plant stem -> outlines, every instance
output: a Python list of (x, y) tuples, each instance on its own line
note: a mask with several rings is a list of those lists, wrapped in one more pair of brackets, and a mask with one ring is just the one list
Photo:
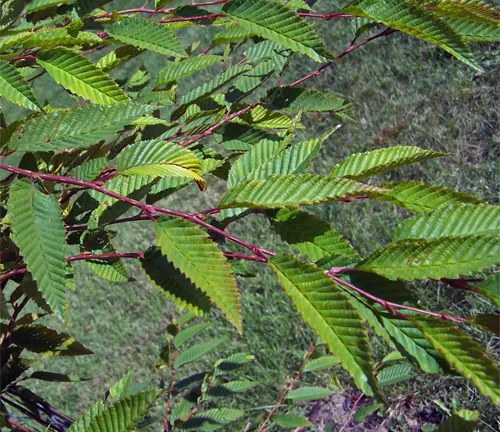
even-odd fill
[(257, 431), (258, 432), (263, 432), (266, 430), (265, 428), (271, 419), (272, 417), (283, 403), (287, 395), (292, 389), (296, 383), (300, 380), (305, 366), (309, 360), (313, 353), (316, 348), (316, 337), (315, 337), (300, 367), (295, 376), (281, 394), (279, 400), (269, 412), (266, 418)]
[(86, 189), (91, 189), (140, 209), (148, 216), (154, 216), (158, 213), (179, 217), (188, 220), (228, 239), (239, 245), (244, 247), (256, 255), (263, 257), (276, 255), (275, 253), (247, 242), (229, 233), (206, 222), (194, 215), (187, 213), (147, 204), (106, 189), (93, 182), (75, 179), (70, 177), (44, 173), (35, 172), (5, 164), (0, 164), (0, 168), (31, 179), (31, 180), (40, 179), (52, 181), (64, 184), (69, 184), (82, 187)]
[(408, 310), (433, 317), (458, 323), (466, 323), (469, 321), (465, 318), (454, 316), (445, 313), (433, 312), (418, 308), (387, 301), (367, 292), (356, 286), (340, 278), (334, 272), (328, 271), (325, 273), (332, 278), (337, 283), (349, 288), (354, 291), (382, 306), (382, 307), (400, 318), (407, 319), (409, 318), (407, 316), (397, 310), (398, 309)]

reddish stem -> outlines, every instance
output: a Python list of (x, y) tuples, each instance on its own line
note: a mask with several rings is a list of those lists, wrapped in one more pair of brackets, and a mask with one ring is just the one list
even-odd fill
[(169, 18), (161, 20), (157, 20), (158, 23), (162, 23), (183, 22), (197, 21), (210, 20), (214, 20), (217, 18), (223, 17), (225, 15), (218, 13), (213, 13), (215, 14), (210, 14), (198, 16), (184, 17), (179, 17)]
[(407, 317), (396, 309), (407, 310), (430, 316), (441, 319), (459, 323), (466, 323), (469, 321), (465, 318), (454, 316), (445, 313), (426, 311), (428, 310), (420, 309), (415, 307), (403, 305), (385, 300), (373, 295), (350, 283), (336, 276), (336, 273), (327, 270), (326, 274), (330, 276), (334, 281), (357, 292), (367, 298), (382, 306), (382, 307), (400, 318), (407, 319)]

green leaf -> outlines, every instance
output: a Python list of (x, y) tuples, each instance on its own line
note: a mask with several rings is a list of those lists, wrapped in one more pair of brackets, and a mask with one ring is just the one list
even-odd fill
[(296, 113), (301, 110), (304, 112), (334, 112), (341, 117), (352, 121), (356, 121), (353, 105), (338, 97), (333, 96), (332, 94), (316, 90), (294, 87), (282, 86), (284, 87), (275, 87), (269, 90), (267, 95), (263, 100), (264, 103), (268, 103), (277, 108), (286, 112)]
[(251, 32), (278, 43), (283, 46), (297, 52), (307, 55), (316, 61), (320, 62), (327, 61), (329, 55), (323, 43), (313, 27), (291, 9), (276, 0), (233, 0), (224, 6), (223, 11), (236, 21), (239, 25)]
[(364, 422), (366, 418), (367, 417), (375, 412), (384, 406), (384, 404), (378, 403), (373, 403), (369, 405), (359, 408), (356, 412), (353, 417), (356, 420), (360, 422)]
[(478, 420), (479, 420), (479, 411), (460, 410), (455, 413), (447, 420), (438, 427), (437, 432), (454, 432), (458, 431), (463, 432), (472, 432), (476, 430), (475, 428)]
[(324, 176), (312, 174), (299, 174), (297, 175), (278, 175), (263, 179), (257, 179), (240, 183), (223, 196), (220, 203), (221, 208), (245, 207), (258, 208), (275, 208), (324, 203), (337, 200), (341, 198), (361, 196), (376, 196), (386, 191), (373, 186), (366, 185), (347, 179), (330, 176)]
[(484, 205), (464, 204), (459, 204), (452, 206), (443, 206), (431, 212), (413, 217), (404, 221), (395, 238), (396, 241), (407, 239), (451, 237), (486, 234), (500, 234), (500, 207)]
[(185, 112), (188, 106), (210, 95), (243, 73), (248, 71), (252, 68), (248, 65), (242, 65), (240, 66), (233, 66), (228, 68), (227, 70), (220, 74), (215, 78), (209, 81), (187, 93), (181, 98), (180, 105), (174, 113), (173, 112), (171, 118), (177, 118)]
[(136, 394), (127, 398), (118, 401), (113, 405), (105, 407), (93, 408), (91, 412), (76, 420), (67, 432), (124, 432), (134, 428), (138, 422), (142, 419), (150, 409), (158, 394), (157, 389), (151, 389)]
[(56, 82), (77, 95), (97, 104), (108, 105), (129, 101), (128, 97), (118, 86), (113, 80), (89, 60), (72, 51), (60, 48), (47, 51), (42, 51), (37, 57), (37, 61), (52, 77)]
[(158, 53), (176, 57), (187, 57), (185, 50), (175, 34), (170, 28), (151, 19), (134, 17), (119, 21), (107, 27), (106, 32), (120, 42)]
[(432, 319), (423, 317), (415, 317), (411, 319), (422, 331), (425, 337), (440, 353), (458, 373), (471, 381), (481, 394), (488, 397), (496, 405), (500, 404), (500, 388), (498, 380), (498, 369), (495, 361), (486, 354), (477, 342), (473, 340), (467, 335), (459, 330), (455, 324), (441, 320)]
[(400, 279), (410, 281), (420, 279), (434, 279), (447, 278), (454, 279), (494, 265), (500, 262), (500, 236), (486, 236), (447, 237), (428, 240), (417, 239), (393, 243), (376, 251), (356, 266), (361, 270), (371, 271), (386, 277), (391, 280)]
[(31, 379), (36, 379), (44, 381), (53, 382), (79, 382), (83, 380), (76, 376), (58, 373), (42, 371), (35, 371), (28, 377)]
[[(264, 107), (259, 105), (242, 115), (230, 121), (250, 126), (255, 128), (268, 129), (285, 129), (290, 130), (304, 128), (302, 125), (295, 124), (291, 118), (274, 110), (270, 110)], [(244, 107), (239, 105), (237, 109), (241, 109)]]
[(164, 255), (201, 290), (207, 294), (211, 299), (225, 314), (233, 325), (241, 332), (242, 328), (242, 319), (240, 298), (235, 279), (231, 272), (231, 267), (226, 258), (216, 245), (200, 227), (182, 219), (170, 217), (163, 217), (155, 222), (155, 226), (158, 242)]
[(87, 105), (66, 110), (55, 111), (43, 116), (37, 117), (31, 120), (13, 135), (11, 143), (11, 148), (19, 150), (38, 151), (56, 151), (75, 147), (80, 148), (89, 146), (115, 134), (138, 118), (145, 114), (152, 112), (154, 108), (145, 105), (125, 104), (118, 104), (107, 107), (103, 107), (92, 105)]
[(279, 426), (287, 428), (313, 427), (314, 425), (310, 422), (304, 417), (290, 414), (276, 414), (271, 417), (271, 421)]
[(306, 212), (292, 211), (285, 209), (279, 211), (271, 221), (272, 226), (281, 239), (287, 242), (295, 249), (313, 261), (317, 261), (328, 256), (335, 255), (346, 255), (351, 257), (355, 262), (359, 257), (348, 241), (344, 239), (341, 235), (326, 222)]
[(126, 176), (131, 176), (135, 175), (157, 177), (186, 177), (204, 183), (201, 168), (200, 161), (193, 152), (178, 145), (177, 143), (155, 140), (138, 142), (128, 147), (121, 152), (117, 160), (117, 167), (120, 174)]
[(237, 420), (244, 415), (244, 411), (228, 408), (223, 408), (219, 409), (211, 409), (197, 413), (186, 422), (182, 424), (181, 429), (185, 430), (208, 431), (217, 430), (232, 422)]
[(292, 255), (277, 255), (270, 260), (270, 265), (277, 275), (280, 282), (305, 320), (320, 337), (328, 344), (330, 351), (336, 355), (344, 368), (350, 373), (358, 387), (366, 394), (372, 396), (377, 393), (377, 386), (373, 374), (373, 368), (366, 331), (361, 318), (344, 293), (321, 269), (311, 264), (300, 261)]
[(180, 353), (177, 357), (174, 363), (174, 368), (178, 368), (186, 364), (191, 363), (199, 359), (204, 356), (208, 353), (216, 348), (222, 343), (228, 341), (224, 338), (219, 338), (205, 343), (197, 344), (188, 348)]
[(204, 69), (224, 59), (220, 56), (214, 55), (206, 55), (204, 56), (198, 56), (186, 59), (176, 62), (170, 62), (166, 67), (159, 71), (155, 79), (154, 87), (159, 87), (163, 85), (178, 81), (196, 72)]
[(63, 46), (72, 47), (76, 45), (102, 44), (103, 40), (93, 33), (84, 31), (80, 31), (76, 34), (67, 28), (47, 28), (33, 34), (28, 40), (23, 41), (22, 46), (24, 49), (33, 48), (55, 48)]
[(253, 388), (258, 385), (258, 383), (246, 380), (235, 380), (213, 386), (207, 393), (210, 397), (234, 397), (234, 394), (239, 393), (247, 391)]
[(499, 307), (500, 307), (500, 273), (490, 275), (477, 286), (478, 292), (487, 297)]
[(109, 392), (112, 397), (116, 399), (122, 399), (128, 395), (130, 388), (132, 377), (132, 372), (129, 372), (117, 382), (110, 388)]
[(154, 249), (150, 249), (145, 254), (144, 259), (141, 259), (141, 265), (153, 286), (157, 288), (160, 292), (168, 298), (178, 303), (181, 307), (185, 307), (194, 312), (198, 315), (202, 315), (210, 310), (210, 298), (193, 284), (158, 250)]
[(95, 180), (102, 170), (110, 165), (110, 161), (105, 157), (99, 157), (101, 158), (92, 159), (85, 162), (80, 165), (74, 169), (70, 171), (70, 175), (77, 179), (90, 181)]
[(312, 387), (306, 386), (289, 391), (287, 395), (286, 394), (286, 399), (294, 400), (295, 402), (308, 401), (326, 398), (334, 392), (331, 390), (319, 387)]
[(136, 57), (144, 51), (131, 45), (126, 45), (118, 48), (110, 52), (104, 56), (100, 58), (96, 65), (96, 66), (102, 70), (106, 73), (108, 73), (130, 60)]
[(25, 9), (26, 14), (34, 12), (40, 10), (67, 3), (68, 0), (34, 0), (28, 4)]
[(377, 377), (381, 387), (392, 385), (406, 381), (414, 375), (412, 367), (408, 363), (399, 364), (386, 367), (380, 371)]
[(237, 353), (232, 355), (225, 359), (222, 359), (216, 362), (214, 372), (214, 376), (220, 376), (224, 374), (241, 368), (247, 364), (255, 359), (255, 357), (251, 355), (243, 353)]
[(54, 330), (38, 324), (31, 324), (27, 325), (22, 325), (15, 328), (12, 334), (12, 342), (17, 345), (35, 353), (42, 353), (47, 356), (76, 356), (93, 354), (93, 352), (85, 347), (73, 337), (65, 333), (59, 333)]
[(11, 187), (8, 205), (8, 213), (11, 219), (11, 226), (13, 234), (13, 239), (17, 246), (46, 301), (58, 316), (66, 320), (69, 318), (66, 296), (66, 256), (67, 252), (65, 227), (62, 221), (61, 208), (54, 197), (41, 193), (29, 180), (19, 180)]
[(40, 104), (30, 86), (24, 79), (17, 69), (6, 61), (0, 60), (0, 96), (4, 97), (10, 101), (26, 108), (36, 111), (40, 111)]
[(231, 25), (216, 34), (212, 41), (212, 45), (216, 46), (232, 42), (240, 41), (240, 40), (249, 38), (255, 36), (254, 32), (243, 27), (233, 22)]
[(391, 190), (383, 195), (378, 197), (378, 199), (389, 201), (399, 206), (404, 207), (412, 211), (419, 212), (425, 212), (433, 210), (443, 205), (448, 205), (460, 203), (481, 203), (481, 200), (475, 197), (441, 187), (437, 186), (427, 185), (413, 181), (396, 182), (383, 184), (381, 187)]
[(446, 156), (447, 154), (419, 148), (412, 146), (396, 146), (385, 148), (368, 152), (355, 154), (352, 155), (342, 162), (333, 167), (331, 174), (332, 175), (354, 179), (360, 179), (388, 171), (406, 165), (437, 157)]
[(467, 46), (453, 29), (443, 21), (437, 18), (422, 8), (417, 7), (418, 3), (413, 3), (396, 0), (356, 0), (345, 8), (344, 7), (343, 13), (356, 15), (362, 17), (373, 19), (389, 27), (425, 40), (438, 46), (474, 69), (481, 70), (474, 60)]
[(201, 324), (196, 324), (186, 328), (178, 333), (175, 337), (173, 343), (178, 348), (195, 336), (211, 325), (208, 323), (199, 323)]
[(328, 369), (339, 364), (339, 359), (335, 356), (331, 355), (327, 355), (316, 359), (309, 360), (306, 364), (304, 368), (304, 372), (313, 371), (317, 371), (321, 370)]
[(281, 141), (280, 137), (276, 135), (268, 133), (260, 129), (252, 128), (248, 126), (232, 123), (226, 125), (220, 135), (215, 135), (216, 140), (227, 149), (231, 151), (246, 151), (251, 149), (255, 145), (265, 139), (272, 141)]

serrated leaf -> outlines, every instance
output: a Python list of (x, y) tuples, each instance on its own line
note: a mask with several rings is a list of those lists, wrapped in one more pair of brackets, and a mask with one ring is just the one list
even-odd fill
[(90, 426), (92, 422), (97, 416), (102, 414), (105, 410), (105, 406), (102, 401), (99, 401), (94, 405), (82, 415), (75, 420), (68, 430), (71, 430), (71, 432), (84, 432), (90, 429), (89, 425)]
[(128, 372), (127, 374), (118, 381), (110, 388), (109, 392), (112, 397), (116, 399), (122, 399), (127, 396), (130, 389), (131, 382), (132, 378), (132, 372)]
[(231, 272), (231, 267), (227, 260), (217, 246), (200, 227), (179, 218), (163, 217), (155, 222), (158, 243), (164, 255), (201, 290), (206, 293), (217, 306), (223, 311), (234, 326), (241, 332), (242, 324), (240, 298), (235, 279)]
[(40, 10), (67, 3), (68, 0), (34, 0), (28, 4), (25, 9), (25, 13), (31, 13)]
[(174, 363), (174, 368), (178, 368), (186, 364), (191, 363), (199, 359), (219, 346), (223, 342), (228, 341), (224, 338), (219, 338), (205, 343), (197, 344), (186, 349), (182, 351), (177, 357)]
[(210, 299), (204, 292), (200, 290), (192, 283), (169, 261), (166, 258), (159, 250), (151, 249), (145, 253), (144, 259), (141, 259), (141, 265), (153, 286), (168, 298), (176, 302), (182, 307), (186, 307), (198, 315), (202, 315), (210, 310)]
[(158, 140), (142, 141), (132, 145), (121, 152), (117, 160), (117, 167), (120, 174), (126, 176), (132, 176), (137, 175), (141, 176), (162, 177), (186, 177), (203, 183), (200, 161), (193, 152), (180, 146), (175, 143)]
[(11, 225), (14, 241), (19, 248), (21, 254), (46, 301), (58, 316), (66, 320), (69, 318), (66, 297), (66, 259), (67, 248), (65, 239), (66, 235), (60, 207), (54, 197), (43, 194), (29, 180), (19, 180), (11, 187), (8, 205), (8, 213), (11, 219)]
[(68, 432), (124, 432), (135, 427), (138, 422), (144, 417), (157, 397), (158, 393), (157, 389), (150, 389), (118, 401), (114, 404), (104, 408), (101, 406), (93, 411), (84, 421), (77, 419), (73, 425), (68, 430)]
[(67, 28), (47, 28), (32, 34), (32, 36), (22, 42), (22, 46), (24, 49), (33, 48), (55, 48), (63, 46), (72, 47), (76, 45), (103, 44), (103, 40), (93, 33), (84, 31), (80, 31), (76, 34)]
[(188, 327), (179, 332), (175, 337), (173, 343), (178, 348), (186, 342), (210, 326), (210, 323), (200, 323)]
[(419, 8), (417, 3), (403, 2), (399, 0), (356, 0), (345, 8), (342, 13), (353, 14), (362, 17), (373, 19), (389, 27), (425, 40), (438, 46), (474, 69), (481, 70), (474, 60), (467, 46), (456, 32), (444, 22), (422, 8)]
[(406, 239), (451, 237), (471, 235), (492, 234), (496, 234), (500, 233), (500, 207), (485, 205), (463, 204), (443, 206), (429, 213), (415, 216), (404, 221), (395, 238), (396, 242)]
[(22, 325), (15, 328), (12, 334), (12, 342), (15, 344), (35, 353), (42, 353), (47, 356), (76, 356), (93, 354), (93, 352), (85, 347), (79, 342), (68, 334), (63, 332), (59, 333), (54, 330), (38, 324), (30, 324), (28, 325)]
[(255, 359), (255, 357), (251, 355), (243, 353), (237, 353), (232, 355), (225, 359), (222, 359), (216, 362), (214, 370), (214, 376), (220, 376), (224, 374), (241, 368), (247, 364)]
[(272, 141), (281, 141), (281, 138), (277, 135), (268, 133), (260, 129), (252, 128), (248, 126), (232, 123), (226, 125), (220, 136), (216, 135), (216, 140), (227, 149), (233, 151), (246, 151), (251, 149), (255, 145), (265, 139)]
[[(296, 123), (289, 117), (274, 110), (271, 110), (259, 105), (242, 115), (231, 120), (231, 122), (250, 126), (254, 128), (267, 129), (285, 129), (289, 130), (298, 129), (302, 129), (305, 127)], [(238, 107), (239, 109), (244, 107)]]
[(297, 52), (307, 55), (316, 61), (322, 62), (327, 60), (329, 55), (323, 43), (316, 32), (313, 26), (300, 17), (291, 9), (276, 0), (234, 0), (224, 6), (223, 11), (236, 21), (240, 25), (244, 28), (258, 35), (276, 42), (285, 47)]
[(295, 402), (316, 400), (318, 399), (322, 399), (327, 397), (333, 393), (331, 390), (319, 387), (313, 387), (305, 386), (307, 387), (302, 387), (292, 390), (287, 394), (286, 399), (294, 400)]
[(220, 208), (248, 207), (255, 208), (275, 208), (324, 203), (337, 200), (341, 198), (361, 196), (377, 196), (386, 190), (372, 186), (366, 185), (350, 180), (336, 177), (311, 174), (299, 174), (297, 175), (279, 175), (270, 177), (266, 179), (260, 179), (242, 182), (226, 193), (221, 199)]
[(440, 353), (459, 374), (470, 380), (475, 387), (484, 395), (488, 397), (496, 405), (500, 404), (500, 391), (498, 369), (495, 361), (486, 354), (477, 342), (471, 339), (469, 336), (457, 329), (455, 324), (441, 320), (432, 319), (423, 317), (415, 317), (411, 319), (422, 331), (425, 337)]
[(396, 146), (352, 155), (342, 162), (333, 167), (331, 174), (332, 175), (354, 179), (360, 179), (388, 171), (406, 165), (437, 157), (446, 156), (446, 154), (429, 150), (425, 150), (414, 146)]
[(346, 255), (357, 261), (358, 256), (348, 241), (344, 239), (341, 235), (326, 222), (306, 212), (299, 212), (283, 209), (271, 220), (271, 224), (280, 238), (288, 243), (295, 249), (313, 261), (317, 261), (328, 256), (335, 255)]
[(492, 301), (498, 306), (500, 307), (500, 273), (490, 275), (481, 282), (477, 287), (477, 291), (488, 298)]
[(203, 56), (198, 56), (185, 59), (181, 61), (169, 63), (166, 67), (159, 71), (154, 82), (154, 87), (159, 87), (166, 84), (172, 83), (189, 76), (194, 73), (212, 65), (223, 59), (221, 56), (213, 55), (207, 55)]
[(11, 140), (11, 148), (19, 150), (36, 151), (49, 151), (62, 150), (74, 147), (87, 147), (114, 134), (119, 131), (125, 126), (131, 124), (138, 118), (153, 111), (153, 107), (131, 104), (118, 104), (107, 107), (90, 105), (59, 111), (55, 111), (31, 120), (23, 127), (16, 131)]
[(412, 367), (406, 363), (394, 365), (383, 368), (379, 373), (377, 377), (381, 387), (392, 385), (406, 381), (414, 375)]
[(314, 425), (310, 422), (304, 417), (290, 414), (276, 414), (271, 417), (271, 421), (279, 426), (287, 428), (313, 427)]
[(133, 17), (115, 23), (106, 28), (107, 33), (120, 42), (165, 55), (177, 57), (186, 57), (187, 55), (181, 43), (173, 31), (168, 27), (153, 20), (145, 18)]
[(61, 48), (57, 48), (49, 51), (42, 51), (37, 57), (37, 61), (52, 77), (56, 82), (77, 95), (97, 104), (108, 105), (129, 101), (128, 97), (113, 80), (89, 60), (72, 51)]
[(361, 318), (341, 289), (319, 268), (311, 264), (300, 261), (292, 255), (277, 255), (270, 260), (270, 264), (287, 293), (305, 320), (320, 337), (328, 344), (330, 351), (336, 355), (344, 368), (350, 373), (359, 388), (367, 395), (377, 395), (377, 387), (373, 374), (373, 367), (366, 332)]
[(232, 23), (231, 25), (219, 32), (215, 35), (212, 41), (212, 45), (216, 46), (232, 42), (240, 41), (240, 40), (249, 38), (255, 36), (255, 34), (252, 30), (248, 30), (248, 29), (241, 26), (236, 23)]
[(340, 363), (339, 359), (335, 356), (331, 355), (327, 355), (316, 359), (309, 360), (306, 364), (304, 368), (304, 372), (313, 371), (317, 371), (321, 370), (328, 369), (339, 364)]
[(301, 109), (304, 112), (334, 112), (341, 117), (352, 121), (356, 121), (353, 104), (346, 102), (343, 98), (336, 97), (329, 93), (316, 90), (312, 90), (303, 88), (282, 86), (284, 87), (276, 87), (269, 90), (267, 95), (263, 100), (264, 103), (268, 103), (277, 108), (286, 112), (298, 113)]
[(0, 60), (0, 96), (4, 97), (14, 103), (29, 109), (36, 111), (40, 111), (40, 104), (30, 86), (16, 68), (5, 61)]
[(242, 410), (227, 408), (223, 408), (219, 409), (212, 409), (196, 413), (193, 417), (186, 422), (182, 424), (181, 428), (184, 430), (210, 431), (219, 429), (243, 416), (245, 414)]
[(71, 176), (77, 179), (90, 181), (95, 180), (102, 170), (110, 165), (110, 161), (105, 157), (98, 157), (100, 158), (93, 159), (86, 161), (74, 169), (69, 172)]
[(383, 195), (378, 197), (378, 199), (389, 201), (399, 206), (404, 207), (412, 211), (419, 212), (425, 212), (433, 210), (443, 205), (447, 205), (461, 203), (482, 203), (478, 198), (439, 186), (427, 185), (413, 181), (403, 181), (401, 182), (394, 182), (383, 184), (381, 187), (391, 190)]
[(371, 271), (386, 277), (391, 280), (400, 279), (410, 281), (420, 279), (435, 279), (446, 278), (455, 279), (462, 275), (466, 275), (497, 264), (500, 260), (500, 236), (485, 236), (447, 237), (428, 240), (424, 239), (408, 240), (390, 244), (375, 252), (356, 266), (359, 270)]

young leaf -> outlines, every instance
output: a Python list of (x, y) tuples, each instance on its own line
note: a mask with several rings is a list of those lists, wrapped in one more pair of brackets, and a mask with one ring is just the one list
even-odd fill
[(286, 112), (296, 113), (301, 110), (304, 112), (334, 112), (341, 117), (352, 121), (356, 121), (353, 105), (338, 97), (333, 96), (332, 94), (320, 91), (294, 87), (285, 87), (276, 87), (269, 90), (267, 95), (263, 100), (264, 103), (268, 103), (277, 108)]
[(188, 348), (184, 350), (179, 354), (174, 363), (174, 368), (178, 368), (186, 364), (191, 363), (199, 359), (205, 355), (219, 346), (223, 342), (228, 341), (224, 338), (219, 338), (211, 341), (195, 345)]
[(117, 40), (123, 43), (135, 46), (139, 48), (158, 53), (176, 57), (188, 57), (181, 43), (175, 34), (166, 26), (151, 19), (144, 18), (132, 17), (115, 23), (106, 28), (107, 33)]
[(126, 62), (136, 57), (144, 51), (131, 45), (126, 45), (118, 48), (110, 52), (104, 56), (100, 58), (96, 65), (100, 69), (107, 73), (120, 66)]
[(201, 332), (211, 325), (208, 323), (199, 323), (201, 324), (196, 324), (188, 327), (179, 332), (175, 337), (173, 343), (178, 348), (193, 337)]
[(329, 55), (323, 43), (313, 27), (291, 9), (276, 0), (233, 0), (224, 6), (223, 11), (236, 21), (239, 25), (248, 30), (267, 39), (274, 41), (285, 47), (297, 52), (304, 54), (319, 62), (327, 61)]
[(57, 48), (49, 51), (42, 51), (37, 57), (37, 61), (52, 77), (56, 82), (77, 95), (97, 104), (108, 105), (129, 101), (128, 97), (111, 78), (98, 68), (94, 63), (82, 56), (72, 51), (61, 48)]
[(236, 380), (234, 381), (230, 381), (225, 383), (219, 384), (211, 388), (207, 393), (210, 397), (234, 397), (234, 393), (241, 393), (249, 390), (253, 388), (258, 385), (258, 383), (246, 380)]
[(116, 399), (121, 399), (125, 398), (128, 394), (130, 388), (132, 377), (132, 372), (128, 372), (126, 375), (117, 382), (110, 388), (109, 392), (112, 397)]
[(456, 325), (442, 320), (433, 319), (421, 317), (415, 317), (411, 319), (422, 331), (425, 337), (440, 353), (458, 373), (470, 380), (475, 387), (484, 395), (490, 398), (492, 402), (496, 405), (500, 404), (500, 388), (498, 384), (498, 369), (496, 363), (492, 358), (488, 357), (479, 344), (470, 338), (469, 336), (457, 329)]
[(500, 207), (484, 205), (464, 204), (459, 204), (454, 206), (443, 206), (431, 212), (413, 217), (404, 221), (395, 238), (396, 242), (406, 239), (452, 237), (471, 235), (492, 234), (500, 234)]
[(28, 180), (19, 180), (11, 187), (8, 205), (8, 212), (10, 216), (14, 242), (18, 246), (26, 264), (47, 302), (57, 315), (65, 320), (69, 319), (66, 298), (66, 259), (67, 250), (64, 225), (62, 221), (61, 209), (54, 197), (42, 193)]
[(40, 104), (30, 86), (16, 68), (6, 61), (0, 60), (0, 96), (4, 97), (10, 101), (26, 108), (36, 111), (40, 111)]
[(226, 258), (204, 231), (196, 225), (179, 218), (163, 217), (156, 221), (155, 226), (158, 243), (164, 255), (201, 290), (206, 293), (217, 306), (223, 311), (234, 326), (241, 332), (242, 328), (242, 319), (240, 298), (235, 279), (231, 272), (231, 267)]
[(326, 398), (334, 392), (331, 390), (319, 387), (303, 387), (294, 389), (289, 392), (286, 397), (288, 399), (296, 401), (294, 402), (308, 401)]
[(336, 355), (344, 368), (350, 373), (357, 385), (365, 394), (373, 396), (378, 393), (377, 386), (373, 374), (373, 367), (366, 332), (361, 318), (341, 289), (319, 268), (311, 264), (300, 261), (292, 255), (277, 255), (270, 260), (270, 264), (287, 293), (305, 320), (320, 336), (328, 345), (332, 353)]
[(408, 363), (403, 363), (386, 367), (380, 371), (377, 377), (381, 387), (392, 385), (406, 381), (414, 375), (412, 367)]
[(444, 22), (433, 16), (430, 12), (418, 7), (416, 3), (403, 2), (399, 0), (355, 0), (342, 11), (347, 14), (353, 14), (362, 17), (373, 19), (389, 27), (425, 40), (437, 45), (474, 69), (481, 70), (474, 60), (467, 46), (456, 32)]
[(223, 196), (220, 203), (221, 208), (247, 207), (256, 208), (276, 208), (323, 203), (337, 200), (341, 198), (361, 196), (376, 196), (385, 192), (385, 190), (372, 186), (363, 184), (350, 180), (336, 177), (311, 174), (300, 174), (296, 175), (278, 175), (267, 178), (241, 182)]
[(383, 184), (381, 187), (390, 190), (377, 199), (389, 201), (399, 206), (404, 207), (412, 211), (419, 212), (425, 212), (433, 210), (443, 205), (448, 205), (460, 203), (481, 203), (481, 199), (442, 187), (422, 184), (414, 181), (402, 181)]
[(155, 79), (154, 88), (177, 81), (214, 64), (223, 59), (221, 56), (213, 55), (206, 55), (204, 56), (198, 56), (186, 59), (181, 61), (169, 63), (165, 68), (159, 71)]
[(182, 430), (195, 431), (211, 431), (219, 429), (232, 422), (235, 421), (244, 415), (244, 411), (228, 408), (222, 408), (220, 409), (211, 409), (197, 413), (182, 425)]
[(55, 111), (43, 116), (32, 119), (20, 130), (16, 131), (11, 140), (11, 148), (16, 150), (39, 151), (49, 151), (62, 150), (77, 147), (87, 147), (114, 134), (143, 115), (152, 112), (154, 108), (149, 106), (130, 104), (119, 104), (107, 107), (91, 105), (59, 111)]
[(434, 279), (447, 278), (454, 279), (494, 265), (500, 262), (500, 237), (488, 235), (482, 236), (447, 237), (428, 240), (414, 239), (391, 244), (376, 251), (356, 266), (361, 270), (371, 271), (392, 280), (399, 279), (410, 281), (420, 279)]
[(166, 258), (159, 250), (151, 249), (145, 253), (144, 259), (141, 259), (141, 265), (143, 269), (153, 286), (157, 288), (160, 292), (168, 298), (178, 303), (181, 307), (185, 307), (194, 312), (198, 315), (202, 315), (210, 310), (210, 298), (192, 283), (169, 261)]
[(410, 146), (396, 146), (385, 148), (368, 152), (355, 154), (352, 155), (342, 162), (333, 167), (331, 174), (340, 177), (344, 177), (354, 179), (360, 179), (388, 171), (406, 165), (437, 157), (446, 156), (446, 154), (422, 149), (418, 147)]
[(328, 369), (339, 364), (339, 359), (335, 356), (331, 355), (327, 355), (316, 359), (309, 360), (306, 364), (304, 368), (304, 372), (321, 370)]

